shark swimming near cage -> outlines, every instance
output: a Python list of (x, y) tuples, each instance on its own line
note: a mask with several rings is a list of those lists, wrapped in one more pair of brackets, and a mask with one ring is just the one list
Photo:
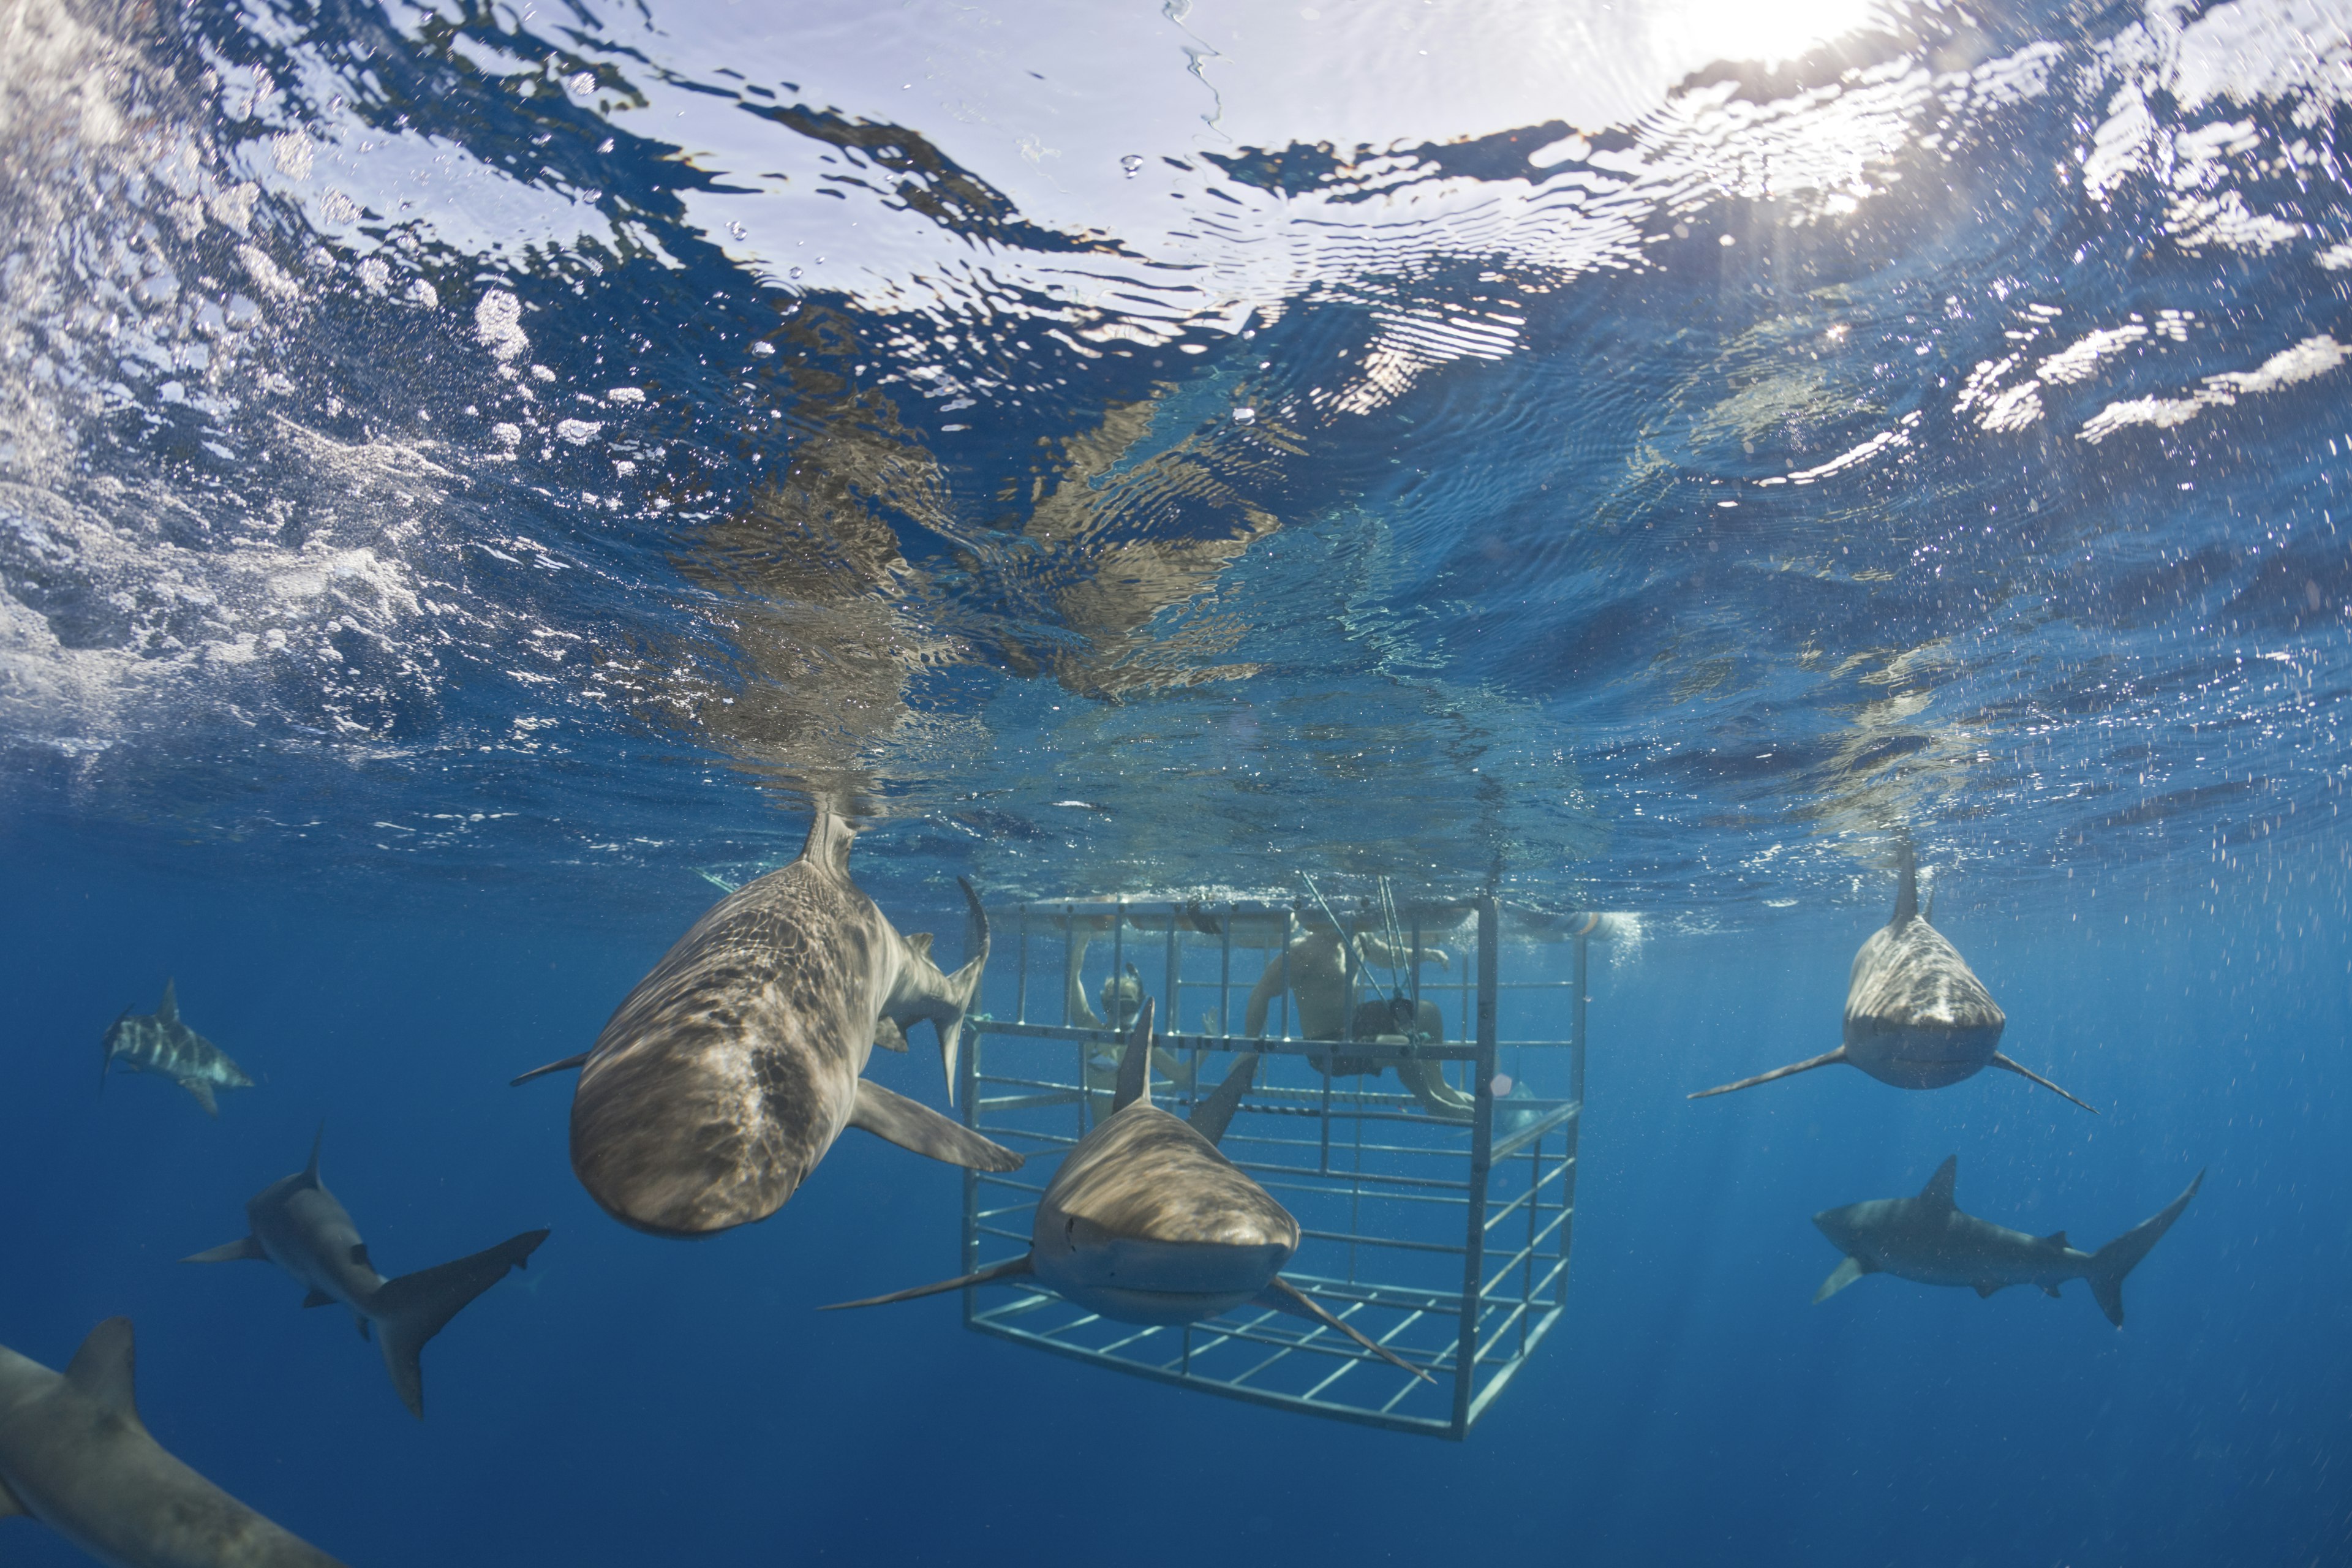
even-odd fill
[(845, 817), (820, 808), (799, 858), (735, 890), (709, 909), (620, 1004), (588, 1052), (519, 1075), (514, 1083), (577, 1067), (569, 1142), (574, 1174), (605, 1211), (630, 1226), (664, 1237), (702, 1236), (768, 1217), (794, 1194), (846, 1127), (859, 1127), (910, 1151), (950, 1163), (994, 1172), (1019, 1169), (1023, 1158), (930, 1109), (861, 1077), (874, 1047), (906, 1050), (905, 1027), (928, 1018), (936, 1027), (951, 1103), (961, 1027), (978, 993), (989, 950), (988, 921), (969, 882), (959, 879), (970, 908), (967, 963), (949, 975), (931, 960), (929, 934), (901, 935), (848, 875), (853, 826)]
[(1146, 998), (1127, 1041), (1113, 1112), (1073, 1147), (1036, 1205), (1031, 1250), (1013, 1259), (959, 1278), (827, 1308), (832, 1310), (887, 1304), (980, 1285), (1032, 1279), (1086, 1310), (1119, 1321), (1178, 1325), (1208, 1318), (1249, 1302), (1318, 1322), (1426, 1383), (1429, 1374), (1335, 1316), (1280, 1277), (1301, 1239), (1297, 1220), (1216, 1147), (1255, 1076), (1256, 1058), (1246, 1055), (1186, 1121), (1152, 1104), (1149, 1083), (1155, 1001)]
[(2006, 1016), (1953, 944), (1934, 928), (1918, 906), (1915, 851), (1906, 837), (1897, 843), (1899, 887), (1889, 922), (1867, 938), (1852, 963), (1842, 1045), (1821, 1056), (1687, 1096), (1693, 1100), (1737, 1091), (1822, 1067), (1851, 1064), (1882, 1082), (1909, 1089), (1932, 1089), (1965, 1080), (1990, 1065), (2026, 1079), (2096, 1114), (2095, 1108), (2001, 1053), (1999, 1049)]

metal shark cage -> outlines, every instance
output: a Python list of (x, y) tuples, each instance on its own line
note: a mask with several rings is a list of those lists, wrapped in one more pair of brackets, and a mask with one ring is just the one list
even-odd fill
[[(1560, 1321), (1568, 1291), (1586, 1052), (1589, 942), (1601, 919), (1512, 913), (1484, 899), (1360, 906), (1344, 924), (1354, 933), (1412, 934), (1405, 954), (1445, 948), (1447, 962), (1379, 966), (1343, 944), (1348, 1019), (1379, 980), (1414, 1005), (1430, 1000), (1444, 1017), (1444, 1039), (1309, 1040), (1294, 1032), (1288, 942), (1315, 905), (1135, 903), (1072, 900), (992, 911), (998, 933), (1014, 937), (1013, 1017), (973, 1016), (958, 1092), (967, 1125), (1031, 1156), (1021, 1173), (965, 1173), (961, 1264), (966, 1273), (1027, 1250), (1034, 1207), (1058, 1158), (1110, 1109), (1108, 1056), (1121, 1037), (1118, 1029), (1072, 1018), (1083, 942), (1109, 944), (1109, 973), (1158, 981), (1159, 1046), (1176, 1073), (1153, 1072), (1154, 1101), (1180, 1113), (1212, 1089), (1244, 1051), (1262, 1057), (1255, 1083), (1220, 1148), (1299, 1219), (1303, 1242), (1283, 1277), (1434, 1381), (1414, 1380), (1329, 1329), (1254, 1304), (1191, 1325), (1143, 1326), (1103, 1319), (1034, 1288), (970, 1287), (961, 1293), (969, 1329), (1185, 1388), (1399, 1431), (1462, 1439)], [(1334, 1053), (1356, 1059), (1339, 1068), (1431, 1059), (1473, 1102), (1466, 1121), (1435, 1116), (1389, 1072), (1335, 1079), (1318, 1068)], [(1533, 940), (1570, 946), (1569, 977), (1506, 980), (1501, 973), (1507, 922), (1515, 957)], [(1234, 1009), (1263, 974), (1282, 984), (1259, 1037), (1244, 1037)], [(1515, 1020), (1565, 1021), (1561, 1037), (1501, 1037), (1505, 1000)], [(1556, 1097), (1530, 1099), (1525, 1074), (1542, 1080)], [(1034, 1002), (1061, 1021), (1032, 1021)], [(1190, 1008), (1201, 1029), (1177, 1028)]]

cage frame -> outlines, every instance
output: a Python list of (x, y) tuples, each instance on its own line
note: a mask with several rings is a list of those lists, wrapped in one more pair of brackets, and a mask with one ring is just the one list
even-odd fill
[[(1410, 1096), (1335, 1089), (1328, 1073), (1318, 1091), (1254, 1087), (1244, 1110), (1316, 1120), (1316, 1163), (1286, 1166), (1225, 1151), (1247, 1173), (1277, 1194), (1302, 1176), (1333, 1185), (1297, 1190), (1352, 1194), (1349, 1232), (1303, 1229), (1307, 1239), (1349, 1244), (1347, 1279), (1286, 1268), (1283, 1277), (1347, 1320), (1368, 1309), (1405, 1314), (1385, 1340), (1432, 1318), (1451, 1318), (1451, 1338), (1439, 1349), (1397, 1349), (1444, 1387), (1444, 1415), (1412, 1415), (1397, 1408), (1420, 1384), (1351, 1341), (1253, 1304), (1185, 1325), (1130, 1326), (1106, 1347), (1062, 1337), (1104, 1320), (1089, 1313), (1044, 1331), (1017, 1321), (1060, 1299), (1037, 1289), (998, 1302), (971, 1285), (959, 1292), (966, 1329), (1162, 1383), (1330, 1419), (1461, 1442), (1562, 1320), (1568, 1302), (1585, 1085), (1591, 915), (1549, 923), (1571, 944), (1570, 979), (1506, 982), (1501, 975), (1503, 906), (1484, 895), (1391, 906), (1390, 919), (1412, 926), (1411, 954), (1421, 951), (1425, 922), (1475, 921), (1475, 973), (1426, 989), (1458, 992), (1475, 1019), (1459, 1041), (1412, 1046), (1348, 1040), (1348, 1055), (1383, 1061), (1410, 1058), (1468, 1064), (1475, 1106), (1467, 1124), (1408, 1113)], [(957, 1099), (965, 1125), (983, 1135), (1064, 1153), (1084, 1134), (1091, 1104), (1085, 1054), (1123, 1037), (1117, 1028), (1068, 1022), (1052, 1025), (1029, 1021), (1032, 912), (1042, 908), (1062, 926), (1062, 981), (1068, 985), (1080, 917), (1111, 916), (1112, 975), (1125, 973), (1127, 931), (1167, 928), (1160, 1016), (1175, 1023), (1187, 988), (1181, 963), (1185, 930), (1219, 936), (1218, 1031), (1154, 1033), (1157, 1047), (1199, 1058), (1211, 1051), (1307, 1058), (1336, 1043), (1292, 1035), (1289, 937), (1305, 901), (1221, 900), (1213, 903), (1068, 898), (1017, 905), (1014, 1017), (972, 1015), (958, 1068)], [(1283, 922), (1280, 1032), (1253, 1038), (1232, 1032), (1234, 929), (1244, 921)], [(993, 1238), (1026, 1248), (1028, 1233), (990, 1222), (1033, 1208), (1045, 1178), (967, 1170), (962, 1174), (961, 1273), (979, 1270), (984, 1241)], [(1463, 1229), (1458, 1249), (1357, 1231), (1366, 1181), (1419, 1183), (1412, 1202), (1461, 1202)], [(1462, 1131), (1457, 1178), (1399, 1178), (1364, 1172), (1361, 1136), (1368, 1121)], [(1497, 1134), (1494, 1085), (1504, 1048), (1565, 1051), (1567, 1096)], [(1355, 1257), (1363, 1246), (1461, 1252), (1462, 1285), (1450, 1291), (1363, 1279)], [(1568, 990), (1570, 1034), (1563, 1039), (1498, 1039), (1500, 1000), (1504, 990)], [(1076, 1065), (1069, 1079), (991, 1073), (991, 1043), (1014, 1040), (1069, 1043)], [(1333, 1359), (1336, 1367), (1304, 1393), (1250, 1384), (1279, 1363), (1302, 1354)], [(1066, 1104), (1076, 1105), (1078, 1133), (1064, 1139), (991, 1117)], [(1356, 938), (1366, 929), (1362, 907), (1345, 923), (1321, 905), (1344, 932), (1345, 1015), (1351, 1032), (1360, 977)], [(1267, 1352), (1239, 1375), (1214, 1375), (1194, 1363), (1236, 1342)], [(1355, 1170), (1332, 1167), (1334, 1115), (1356, 1124)], [(1527, 1236), (1518, 1247), (1495, 1245), (1495, 1229), (1524, 1208)], [(1524, 1163), (1525, 1188), (1497, 1203), (1497, 1173), (1511, 1185)], [(1401, 1384), (1385, 1400), (1351, 1397), (1353, 1388)], [(1418, 957), (1409, 967), (1414, 1004), (1423, 993)], [(990, 1200), (1009, 1193), (1026, 1196), (997, 1209)], [(1379, 1144), (1395, 1153), (1436, 1152)]]

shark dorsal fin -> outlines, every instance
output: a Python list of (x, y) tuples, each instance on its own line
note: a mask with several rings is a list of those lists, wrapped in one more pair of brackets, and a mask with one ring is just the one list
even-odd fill
[(1150, 1104), (1150, 1078), (1155, 999), (1147, 997), (1125, 1041), (1112, 1107), (1113, 1115), (1136, 1103)]
[(110, 1414), (138, 1423), (134, 1394), (133, 1326), (127, 1317), (114, 1317), (99, 1323), (78, 1350), (66, 1373), (66, 1381), (77, 1393), (95, 1402)]
[(1957, 1155), (1948, 1157), (1930, 1178), (1919, 1194), (1920, 1201), (1943, 1208), (1956, 1208), (1955, 1192)]
[(2067, 1233), (2063, 1229), (2043, 1238), (2044, 1243), (2062, 1248), (2070, 1247)]
[(179, 1013), (176, 1002), (174, 979), (167, 978), (165, 988), (154, 1016), (159, 1021), (167, 1025), (175, 1024), (179, 1021)]
[(1895, 904), (1888, 925), (1898, 927), (1907, 924), (1918, 916), (1916, 853), (1906, 831), (1898, 837), (1896, 848), (1896, 862), (1899, 882)]
[(904, 940), (908, 949), (926, 959), (930, 959), (933, 938), (933, 933), (923, 932), (906, 935)]
[(856, 834), (855, 826), (850, 820), (821, 804), (816, 811), (801, 858), (838, 878), (847, 879), (850, 848)]
[(1255, 1054), (1244, 1055), (1219, 1087), (1192, 1110), (1188, 1124), (1213, 1146), (1218, 1144), (1254, 1079), (1258, 1059)]
[(303, 1175), (304, 1185), (314, 1188), (320, 1186), (320, 1152), (323, 1137), (323, 1119), (314, 1135), (314, 1142)]

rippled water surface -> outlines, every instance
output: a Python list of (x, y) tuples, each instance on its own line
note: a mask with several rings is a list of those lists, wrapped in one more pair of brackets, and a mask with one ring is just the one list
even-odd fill
[[(2084, 1524), (2040, 1492), (2011, 1535), (1954, 1501), (1925, 1546), (1898, 1520), (1948, 1453), (1927, 1443), (1819, 1550), (1830, 1562), (2317, 1562), (2346, 1550), (2347, 1363), (2314, 1314), (2342, 1297), (2345, 711), (2352, 658), (2352, 10), (2325, 0), (2005, 5), (1355, 0), (868, 6), (721, 2), (118, 5), (13, 0), (0, 28), (0, 812), (19, 872), (17, 987), (40, 1028), (79, 1043), (176, 964), (234, 972), (249, 1023), (367, 1052), (435, 1039), (483, 1079), (584, 1047), (610, 1005), (712, 894), (796, 853), (812, 801), (866, 815), (857, 874), (887, 909), (946, 920), (961, 873), (1000, 902), (1071, 895), (1297, 898), (1307, 877), (1635, 914), (1655, 940), (1602, 963), (1630, 1065), (1579, 1283), (1601, 1304), (1508, 1437), (1395, 1508), (1414, 1553), (1479, 1539), (1558, 1562), (1584, 1509), (1608, 1561), (1735, 1551), (1652, 1466), (1708, 1472), (1727, 1432), (1799, 1458), (1769, 1487), (1750, 1449), (1727, 1458), (1790, 1561), (1871, 1457), (1756, 1433), (1759, 1400), (1871, 1402), (1836, 1352), (1716, 1406), (1752, 1363), (1718, 1314), (1759, 1288), (1719, 1258), (1769, 1213), (1811, 1269), (1811, 1209), (1913, 1187), (1965, 1131), (1962, 1204), (2000, 1215), (1994, 1088), (1930, 1108), (1874, 1085), (1685, 1109), (1682, 1091), (1828, 1048), (1851, 947), (1884, 913), (1885, 847), (1907, 830), (1944, 882), (1948, 922), (2011, 1006), (2013, 1046), (2114, 1111), (2095, 1133), (2033, 1105), (2006, 1190), (2094, 1171), (2102, 1238), (2235, 1148), (2183, 1278), (2217, 1272), (2216, 1237), (2263, 1235), (2299, 1375), (2232, 1337), (2192, 1388), (2179, 1343), (2124, 1376), (2087, 1306), (2063, 1310), (2104, 1367), (2018, 1424), (2105, 1455), (2099, 1480), (2036, 1446), (2044, 1482), (2155, 1489)], [(934, 1458), (989, 1441), (961, 1376), (1004, 1400), (1028, 1386), (938, 1320), (882, 1384), (921, 1413)], [(676, 1524), (709, 1455), (688, 1447), (628, 1550), (797, 1562), (793, 1543)], [(1355, 1519), (1338, 1537), (1254, 1501), (1239, 1538), (1381, 1551), (1361, 1476), (1294, 1496)], [(900, 1479), (825, 1512), (810, 1553), (845, 1555), (923, 1483)], [(835, 1278), (716, 1288), (793, 1342)], [(285, 1110), (287, 1139), (375, 1073), (339, 1054)], [(1150, 1487), (1111, 1447), (1054, 1459), (1087, 1497)], [(1769, 1146), (1862, 1162), (1823, 1187), (1771, 1185)], [(1013, 1470), (958, 1503), (1008, 1552)], [(548, 1128), (513, 1166), (579, 1209)], [(627, 1383), (621, 1426), (694, 1425), (653, 1387)], [(1187, 1408), (1179, 1477), (1236, 1429)], [(1997, 1401), (1965, 1416), (1971, 1466), (2007, 1441)], [(2106, 1420), (2167, 1427), (2162, 1454), (2091, 1434)], [(891, 1201), (948, 1224), (949, 1179)], [(949, 1560), (961, 1527), (938, 1522), (904, 1560)], [(891, 1466), (885, 1426), (839, 1448)], [(460, 1092), (418, 1073), (417, 1117)], [(64, 1335), (83, 1298), (37, 1296)], [(509, 1134), (461, 1118), (435, 1145)]]

